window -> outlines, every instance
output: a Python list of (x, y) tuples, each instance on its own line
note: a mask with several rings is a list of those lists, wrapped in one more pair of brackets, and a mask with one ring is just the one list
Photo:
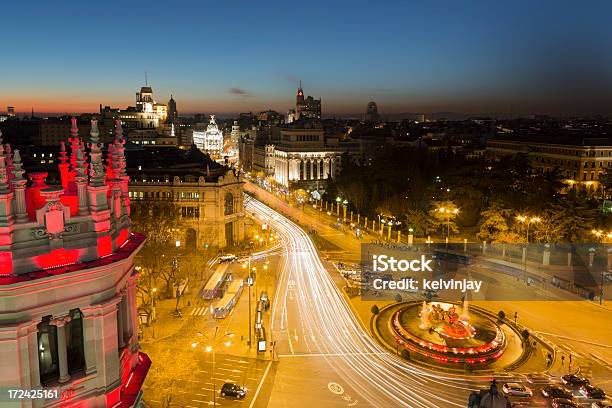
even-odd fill
[(38, 324), (38, 350), (39, 364), (40, 380), (42, 384), (44, 384), (59, 378), (59, 369), (57, 343), (57, 327), (50, 324), (51, 316), (45, 316), (40, 324)]
[(66, 342), (68, 362), (68, 370), (70, 374), (83, 370), (85, 368), (84, 347), (82, 315), (79, 309), (73, 309), (70, 313), (71, 320), (66, 327)]
[(224, 204), (224, 215), (229, 215), (234, 213), (234, 207), (233, 196), (230, 192), (225, 195)]

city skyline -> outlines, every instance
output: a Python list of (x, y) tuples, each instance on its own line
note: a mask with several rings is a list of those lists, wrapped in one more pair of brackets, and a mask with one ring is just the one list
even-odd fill
[(173, 93), (181, 114), (214, 112), (222, 115), (271, 109), (284, 113), (293, 106), (298, 80), (302, 80), (306, 94), (322, 99), (323, 116), (364, 114), (368, 101), (377, 101), (381, 115), (442, 112), (519, 114), (542, 113), (557, 115), (607, 114), (612, 103), (610, 57), (606, 51), (612, 42), (612, 34), (605, 19), (611, 6), (600, 1), (578, 10), (568, 4), (552, 3), (499, 5), (479, 3), (467, 10), (457, 4), (425, 5), (392, 3), (376, 8), (370, 3), (309, 3), (307, 7), (277, 3), (262, 5), (205, 5), (188, 2), (173, 8), (152, 1), (148, 6), (107, 7), (92, 13), (87, 5), (39, 4), (29, 10), (10, 4), (5, 6), (6, 14), (13, 16), (4, 25), (5, 39), (13, 32), (20, 32), (18, 39), (4, 43), (5, 58), (0, 69), (1, 107), (14, 106), (18, 112), (70, 113), (97, 112), (100, 104), (121, 108), (133, 104), (134, 94), (145, 82), (145, 72), (159, 102), (165, 103)]

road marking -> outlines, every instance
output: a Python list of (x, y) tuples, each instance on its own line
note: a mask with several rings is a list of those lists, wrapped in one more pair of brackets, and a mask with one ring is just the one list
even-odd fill
[(247, 364), (250, 362), (248, 361), (243, 360), (239, 360), (231, 359), (227, 358), (226, 361), (230, 361), (242, 364)]
[(219, 370), (229, 371), (233, 373), (242, 373), (243, 371), (235, 369), (218, 368), (216, 369)]
[(253, 398), (250, 405), (249, 404), (249, 408), (253, 407), (264, 382), (266, 377), (267, 377), (269, 370), (272, 364), (272, 361), (270, 361), (259, 384), (257, 388)]
[(332, 382), (330, 382), (329, 384), (328, 382), (328, 387), (329, 391), (337, 395), (341, 395), (344, 393), (344, 389), (343, 388), (340, 384)]

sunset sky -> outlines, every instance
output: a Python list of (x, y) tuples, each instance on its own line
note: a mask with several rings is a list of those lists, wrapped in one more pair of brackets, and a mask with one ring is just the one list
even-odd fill
[(11, 2), (1, 5), (0, 112), (10, 105), (21, 111), (72, 113), (97, 111), (99, 104), (121, 107), (134, 104), (134, 94), (143, 83), (146, 70), (157, 101), (164, 102), (174, 93), (180, 114), (199, 112), (231, 113), (272, 108), (284, 113), (293, 105), (298, 80), (302, 80), (306, 94), (322, 98), (324, 115), (362, 113), (368, 101), (377, 101), (381, 113), (449, 111), (471, 113), (489, 112), (574, 114), (612, 112), (612, 23), (612, 3), (608, 1), (571, 2), (561, 1), (456, 2), (354, 1), (282, 1), (206, 2), (202, 1), (86, 2), (47, 1)]

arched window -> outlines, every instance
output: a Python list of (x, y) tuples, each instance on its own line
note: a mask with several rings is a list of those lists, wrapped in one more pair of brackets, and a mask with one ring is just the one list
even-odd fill
[(234, 213), (234, 207), (233, 196), (230, 192), (225, 195), (224, 206), (224, 215), (229, 215)]

